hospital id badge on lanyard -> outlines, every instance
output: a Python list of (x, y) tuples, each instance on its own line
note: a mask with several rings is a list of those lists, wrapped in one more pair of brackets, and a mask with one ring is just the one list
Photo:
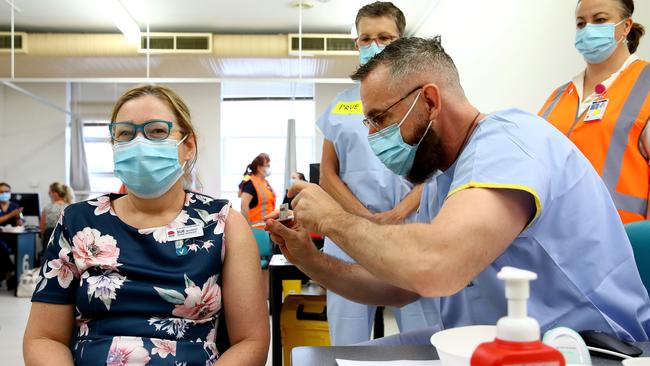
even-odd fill
[(588, 109), (584, 120), (585, 122), (600, 121), (604, 117), (609, 101), (608, 99), (604, 99), (603, 96), (606, 89), (604, 85), (598, 84), (595, 91), (598, 96), (590, 105)]
[(590, 122), (602, 120), (606, 111), (608, 105), (609, 99), (602, 99), (600, 100), (596, 100), (591, 103), (588, 110), (584, 120), (586, 122)]

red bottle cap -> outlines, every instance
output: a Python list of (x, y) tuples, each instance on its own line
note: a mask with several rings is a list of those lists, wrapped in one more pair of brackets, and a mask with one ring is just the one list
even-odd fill
[(595, 88), (595, 90), (596, 94), (601, 95), (605, 93), (606, 91), (606, 87), (602, 84), (597, 84)]

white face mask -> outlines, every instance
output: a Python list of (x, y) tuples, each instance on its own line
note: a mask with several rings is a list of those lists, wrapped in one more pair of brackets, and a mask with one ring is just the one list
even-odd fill
[(267, 177), (271, 176), (272, 172), (271, 167), (269, 166), (264, 168), (264, 173), (265, 177)]

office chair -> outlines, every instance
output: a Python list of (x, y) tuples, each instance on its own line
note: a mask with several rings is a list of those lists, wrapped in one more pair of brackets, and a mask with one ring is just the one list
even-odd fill
[(633, 248), (636, 263), (643, 283), (648, 291), (650, 291), (650, 220), (638, 221), (625, 225), (625, 229)]
[(260, 264), (262, 269), (267, 269), (269, 265), (271, 254), (271, 242), (269, 234), (265, 230), (257, 228), (251, 228), (257, 243), (260, 254)]

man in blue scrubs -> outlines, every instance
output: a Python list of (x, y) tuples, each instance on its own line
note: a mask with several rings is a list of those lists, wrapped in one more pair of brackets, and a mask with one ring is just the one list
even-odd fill
[[(415, 219), (414, 214), (419, 205), (422, 187), (418, 186), (411, 191), (411, 185), (385, 167), (372, 151), (367, 141), (367, 129), (363, 123), (363, 109), (357, 85), (337, 95), (317, 122), (325, 137), (321, 163), (320, 186), (348, 212), (382, 223), (397, 223)], [(355, 41), (359, 51), (359, 60), (362, 66), (389, 44), (403, 35), (406, 23), (403, 13), (392, 3), (379, 1), (364, 6), (358, 11), (355, 24), (359, 35)], [(327, 312), (331, 344), (336, 346), (353, 344), (369, 340), (375, 314), (376, 306), (356, 303), (328, 290), (327, 295)], [(400, 309), (395, 309), (396, 320), (401, 331), (410, 331), (427, 327), (437, 311), (427, 302), (417, 301)], [(324, 253), (348, 262), (355, 261), (343, 252), (330, 238), (325, 237)]]
[[(420, 214), (428, 223), (397, 225), (380, 225), (346, 212), (317, 185), (298, 184), (291, 188), (297, 225), (291, 230), (274, 221), (267, 222), (269, 229), (287, 257), (311, 277), (345, 297), (364, 303), (401, 305), (419, 297), (439, 297), (440, 329), (473, 324), (493, 324), (507, 312), (503, 283), (495, 275), (503, 266), (512, 266), (536, 272), (539, 279), (531, 283), (529, 314), (538, 320), (543, 332), (555, 327), (564, 326), (577, 330), (593, 329), (608, 332), (628, 340), (646, 341), (650, 330), (650, 298), (640, 279), (630, 244), (606, 187), (588, 161), (565, 136), (537, 116), (515, 109), (501, 111), (486, 115), (479, 112), (465, 96), (456, 67), (437, 39), (410, 38), (397, 40), (355, 73), (353, 78), (361, 81), (361, 93), (371, 147), (381, 161), (391, 169), (409, 171), (405, 174), (413, 182), (426, 182)], [(348, 264), (317, 252), (309, 241), (306, 229), (330, 236), (357, 264)], [(426, 344), (433, 330), (403, 336), (389, 341)]]

